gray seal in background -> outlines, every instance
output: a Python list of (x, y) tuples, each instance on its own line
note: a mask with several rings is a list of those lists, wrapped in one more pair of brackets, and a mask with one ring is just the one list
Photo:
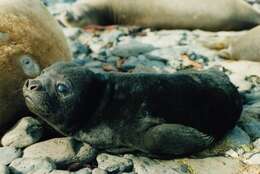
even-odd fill
[(80, 0), (72, 6), (72, 8), (64, 14), (61, 20), (65, 25), (78, 26), (83, 27), (87, 25), (112, 25), (116, 24), (123, 25), (132, 25), (144, 27), (149, 27), (157, 29), (200, 29), (213, 31), (232, 30), (239, 30), (251, 28), (259, 24), (260, 22), (260, 14), (247, 3), (242, 0), (218, 0), (214, 1), (210, 0)]

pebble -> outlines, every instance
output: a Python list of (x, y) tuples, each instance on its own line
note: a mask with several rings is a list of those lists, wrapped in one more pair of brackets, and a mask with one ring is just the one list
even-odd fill
[(14, 160), (20, 157), (21, 157), (22, 153), (23, 152), (19, 149), (12, 147), (0, 147), (0, 164), (7, 165), (9, 164)]
[(180, 163), (174, 160), (165, 160), (151, 159), (146, 157), (130, 155), (125, 155), (124, 157), (133, 161), (134, 167), (134, 171), (138, 174), (157, 174), (161, 173), (166, 174), (189, 174), (190, 170), (188, 166)]
[(66, 37), (67, 37), (71, 40), (75, 40), (79, 37), (81, 37), (79, 36), (83, 33), (82, 29), (78, 28), (64, 28), (63, 31)]
[(24, 154), (23, 157), (30, 158), (43, 157), (47, 157), (54, 161), (56, 165), (61, 166), (65, 166), (72, 163), (83, 163), (88, 162), (94, 159), (96, 155), (96, 150), (89, 145), (84, 143), (79, 142), (69, 137), (67, 138), (57, 138), (38, 143), (28, 147), (24, 150)]
[(1, 142), (3, 146), (9, 146), (19, 148), (23, 148), (28, 146), (38, 141), (39, 141), (42, 136), (43, 132), (43, 129), (41, 123), (37, 120), (31, 117), (24, 117), (8, 132), (2, 137)]
[(71, 172), (63, 170), (53, 170), (53, 171), (48, 174), (73, 174)]
[(141, 54), (146, 54), (144, 53), (150, 52), (156, 49), (156, 48), (149, 44), (145, 44), (132, 40), (126, 43), (122, 43), (118, 45), (111, 51), (114, 56), (117, 56), (126, 58), (132, 56), (137, 56)]
[(91, 169), (87, 168), (84, 168), (76, 172), (73, 172), (73, 174), (92, 174), (92, 173)]
[(84, 45), (78, 41), (73, 41), (69, 43), (71, 44), (70, 45), (74, 60), (75, 59), (86, 59), (87, 57), (91, 52), (90, 48), (89, 48), (85, 45)]
[(249, 117), (245, 118), (244, 120), (240, 121), (239, 126), (254, 140), (258, 138), (260, 138), (260, 121), (257, 120), (253, 118)]
[[(161, 30), (139, 29), (134, 31), (129, 28), (116, 26), (110, 29), (87, 31), (77, 28), (62, 28), (68, 38), (72, 49), (74, 59), (80, 64), (93, 68), (97, 73), (103, 70), (110, 71), (118, 71), (138, 73), (142, 72), (151, 73), (163, 73), (161, 72), (173, 73), (181, 69), (194, 68), (191, 61), (201, 64), (202, 69), (217, 65), (221, 65), (232, 81), (241, 90), (250, 90), (260, 85), (259, 80), (259, 63), (255, 63), (242, 61), (226, 61), (218, 58), (216, 50), (211, 50), (205, 47), (195, 39), (205, 36), (206, 40), (214, 41), (222, 37), (237, 36), (241, 32), (213, 32), (178, 30)], [(160, 173), (171, 174), (189, 174), (193, 173), (200, 174), (228, 174), (232, 173), (251, 174), (259, 174), (259, 170), (258, 158), (260, 149), (259, 130), (259, 109), (255, 109), (254, 112), (250, 112), (250, 117), (255, 118), (241, 124), (228, 134), (228, 135), (215, 149), (208, 154), (211, 156), (217, 151), (232, 158), (218, 157), (213, 157), (198, 159), (164, 160), (149, 159), (145, 157), (123, 157), (111, 155), (108, 159), (103, 162), (99, 162), (99, 167), (103, 167), (109, 170), (108, 172), (102, 169), (97, 168), (92, 171), (93, 174), (103, 174), (120, 171), (120, 173), (156, 174)], [(13, 138), (8, 144), (6, 140), (2, 140), (6, 146), (12, 145), (15, 147), (26, 147), (24, 156), (49, 156), (58, 166), (67, 165), (72, 162), (91, 161), (95, 156), (91, 148), (87, 147), (80, 143), (69, 140), (64, 141), (49, 140), (32, 145), (30, 145), (36, 142), (24, 143), (20, 138)], [(18, 174), (50, 174), (87, 174), (91, 173), (90, 169), (83, 169), (76, 172), (71, 172), (63, 170), (56, 170), (50, 167), (48, 171), (40, 168), (46, 166), (46, 161), (41, 163), (43, 166), (36, 162), (39, 158), (30, 158), (31, 162), (19, 167), (27, 169), (35, 163), (39, 168), (26, 171)], [(42, 0), (46, 4), (53, 15), (58, 19), (62, 12), (67, 10), (75, 0)], [(243, 155), (246, 151), (238, 147), (250, 145), (250, 141), (256, 139), (253, 144), (254, 148), (254, 153), (250, 152), (246, 161), (257, 165), (244, 165), (237, 159)], [(257, 0), (246, 0), (258, 7)], [(0, 34), (0, 40), (4, 41), (9, 38)], [(190, 60), (183, 60), (182, 55), (185, 53)], [(129, 163), (129, 170), (128, 172), (128, 161), (123, 161), (127, 158), (135, 165)], [(81, 154), (73, 147), (77, 146), (82, 153)], [(27, 138), (32, 135), (27, 134), (21, 136)], [(2, 155), (9, 158), (13, 155)], [(27, 161), (23, 157), (21, 163)], [(2, 152), (0, 147), (0, 162)], [(124, 168), (127, 168), (126, 172), (122, 172)], [(19, 131), (15, 134), (20, 135)], [(219, 46), (227, 46), (223, 44)], [(15, 158), (8, 161), (15, 160)]]
[(112, 155), (106, 154), (105, 155), (104, 153), (97, 156), (98, 167), (108, 172), (109, 173), (120, 173), (125, 172), (132, 171), (133, 165), (132, 161), (129, 159), (124, 158)]
[(224, 144), (228, 145), (233, 148), (238, 147), (244, 145), (246, 145), (250, 143), (250, 138), (247, 134), (247, 133), (237, 126), (235, 128), (228, 133), (222, 142), (222, 144)]
[(108, 173), (104, 170), (99, 168), (95, 168), (94, 170), (93, 168), (92, 174), (106, 174)]
[(105, 31), (105, 32), (101, 34), (100, 38), (105, 42), (108, 43), (116, 43), (119, 38), (120, 37), (124, 35), (124, 32), (120, 31), (122, 30), (117, 30), (115, 29), (113, 30)]
[(47, 173), (46, 174), (52, 171), (57, 168), (56, 167), (55, 164), (48, 158), (19, 158), (15, 160), (9, 165), (10, 169), (13, 174), (34, 174), (39, 173), (39, 174), (43, 173)]
[(145, 57), (147, 56), (141, 55), (137, 56), (138, 57), (131, 56), (127, 59), (125, 61), (120, 68), (121, 68), (122, 71), (127, 72), (127, 71), (135, 69), (136, 67), (142, 65), (140, 66), (149, 67), (154, 67), (161, 68), (165, 67), (165, 63), (157, 60), (150, 60)]
[(90, 68), (100, 68), (102, 65), (102, 63), (98, 61), (94, 61), (87, 63), (84, 65)]

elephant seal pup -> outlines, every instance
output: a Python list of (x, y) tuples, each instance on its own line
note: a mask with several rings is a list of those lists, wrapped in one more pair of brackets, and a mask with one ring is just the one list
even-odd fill
[(210, 70), (201, 72), (191, 71), (185, 71), (172, 74), (137, 74), (103, 73), (95, 74), (84, 66), (80, 66), (70, 63), (58, 63), (44, 70), (42, 74), (35, 79), (29, 80), (25, 83), (23, 90), (26, 103), (30, 110), (48, 123), (61, 133), (67, 136), (73, 136), (78, 140), (86, 142), (99, 149), (103, 149), (110, 152), (117, 153), (121, 153), (127, 151), (140, 151), (149, 154), (161, 156), (170, 155), (181, 155), (193, 153), (204, 149), (223, 136), (228, 130), (232, 129), (238, 119), (239, 119), (242, 108), (241, 98), (236, 88), (229, 80), (225, 74), (216, 70)]
[(258, 61), (259, 63), (260, 59), (260, 26), (258, 26), (254, 28), (241, 36), (235, 37), (230, 40), (227, 48), (220, 51), (220, 56), (227, 59), (237, 60), (241, 60)]
[(260, 23), (260, 14), (248, 4), (242, 0), (219, 0), (217, 1), (207, 0), (149, 0), (82, 0), (74, 4), (70, 10), (64, 14), (61, 20), (68, 25), (85, 27), (87, 25), (111, 25), (115, 24), (126, 25), (133, 25), (145, 27), (150, 27), (158, 29), (199, 29), (216, 31), (223, 30), (239, 30), (254, 27)]
[(22, 88), (25, 80), (31, 77), (35, 77), (40, 74), (41, 69), (57, 61), (70, 59), (71, 55), (66, 39), (58, 24), (39, 0), (1, 0), (0, 5), (0, 73), (0, 132), (4, 131), (6, 126), (17, 121), (17, 117), (25, 114), (26, 107), (24, 101), (22, 93)]

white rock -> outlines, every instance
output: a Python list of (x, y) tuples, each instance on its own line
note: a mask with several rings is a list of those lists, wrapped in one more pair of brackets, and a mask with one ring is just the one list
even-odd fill
[(1, 142), (3, 146), (10, 146), (20, 148), (26, 147), (38, 141), (42, 136), (43, 130), (41, 125), (39, 121), (33, 118), (29, 117), (24, 117), (15, 125), (13, 129), (12, 129), (2, 137)]
[(10, 169), (12, 173), (17, 174), (38, 174), (47, 174), (52, 171), (56, 168), (55, 164), (48, 158), (19, 158), (15, 160), (10, 164)]
[(9, 170), (7, 166), (3, 165), (0, 164), (0, 174), (9, 174)]
[(112, 155), (106, 154), (103, 153), (103, 154), (98, 155), (97, 159), (98, 165), (99, 168), (108, 171), (110, 173), (127, 172), (132, 171), (133, 166), (133, 162), (129, 159), (124, 158)]
[(133, 160), (134, 164), (134, 171), (139, 174), (157, 174), (161, 173), (166, 174), (185, 174), (189, 173), (204, 174), (240, 174), (241, 168), (245, 167), (244, 166), (243, 163), (236, 159), (231, 159), (223, 157), (215, 157), (200, 159), (191, 159), (185, 158), (187, 159), (167, 160), (161, 160), (151, 159), (143, 157), (136, 157), (132, 155), (125, 156)]
[(0, 164), (7, 165), (13, 161), (14, 160), (20, 157), (21, 157), (22, 153), (20, 149), (17, 149), (13, 147), (0, 147)]
[(72, 163), (79, 163), (88, 162), (95, 158), (96, 152), (96, 150), (89, 145), (84, 143), (79, 142), (69, 137), (65, 138), (57, 138), (38, 143), (28, 147), (24, 150), (24, 154), (23, 157), (28, 157), (32, 158), (39, 157), (48, 157), (53, 160), (55, 164), (63, 166)]
[(238, 158), (239, 156), (237, 152), (236, 152), (232, 149), (228, 150), (225, 154), (227, 156), (234, 158)]
[(249, 82), (245, 80), (247, 76), (255, 75), (259, 75), (260, 73), (260, 64), (259, 62), (243, 61), (242, 60), (238, 61), (230, 61), (226, 60), (226, 61), (216, 63), (221, 65), (232, 72), (233, 73), (229, 76), (231, 81), (237, 86), (238, 86), (240, 91), (242, 91), (250, 89), (252, 86), (253, 85)]
[(245, 160), (245, 163), (252, 165), (254, 164), (259, 165), (260, 165), (260, 153), (257, 153), (253, 155), (247, 160)]
[(254, 149), (255, 148), (260, 150), (260, 138), (256, 140), (253, 142)]

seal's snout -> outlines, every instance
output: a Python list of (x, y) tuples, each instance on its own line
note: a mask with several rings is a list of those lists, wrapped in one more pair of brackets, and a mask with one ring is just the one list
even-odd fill
[(38, 80), (30, 80), (30, 79), (26, 81), (25, 84), (25, 88), (30, 91), (40, 91), (42, 89), (42, 85), (40, 81)]

